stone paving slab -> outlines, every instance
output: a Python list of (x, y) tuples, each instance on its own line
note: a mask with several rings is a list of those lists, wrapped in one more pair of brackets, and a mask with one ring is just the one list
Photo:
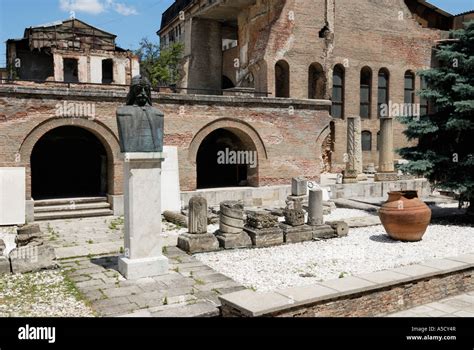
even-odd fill
[(472, 292), (467, 293), (423, 305), (412, 308), (404, 311), (391, 314), (386, 317), (474, 317), (474, 296), (470, 295)]
[(75, 283), (77, 287), (90, 302), (91, 306), (99, 316), (154, 317), (213, 317), (218, 316), (220, 303), (218, 296), (224, 293), (239, 291), (245, 288), (228, 277), (218, 273), (189, 255), (175, 247), (167, 247), (165, 255), (173, 262), (173, 266), (167, 275), (131, 280), (125, 280), (118, 272), (118, 261), (117, 256), (94, 257), (90, 259), (84, 258), (75, 258), (62, 261), (62, 266), (68, 275)]

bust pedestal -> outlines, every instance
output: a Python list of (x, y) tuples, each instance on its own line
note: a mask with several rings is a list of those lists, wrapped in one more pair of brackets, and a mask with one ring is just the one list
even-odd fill
[(162, 254), (161, 227), (161, 166), (165, 156), (162, 152), (156, 153), (123, 153), (124, 159), (124, 199), (125, 221), (125, 254), (119, 258), (118, 267), (121, 274), (128, 279), (135, 279), (168, 274), (168, 259)]

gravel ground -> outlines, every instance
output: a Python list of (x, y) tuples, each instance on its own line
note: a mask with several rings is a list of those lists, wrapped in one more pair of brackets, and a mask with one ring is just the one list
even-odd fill
[(197, 254), (196, 258), (221, 273), (248, 287), (261, 291), (266, 291), (288, 287), (308, 285), (327, 280), (334, 279), (349, 275), (356, 275), (423, 262), (432, 259), (437, 259), (474, 252), (474, 227), (467, 227), (436, 225), (430, 225), (422, 241), (414, 243), (399, 242), (391, 240), (385, 233), (382, 225), (363, 228), (351, 229), (347, 237), (329, 240), (309, 242), (266, 248), (216, 252), (212, 253)]
[(60, 270), (44, 271), (36, 273), (9, 275), (0, 277), (0, 317), (92, 317), (94, 316), (91, 310), (81, 299), (77, 291), (71, 282), (65, 279), (64, 276)]
[(332, 213), (324, 216), (324, 220), (327, 221), (332, 221), (343, 220), (348, 218), (352, 218), (365, 217), (374, 216), (375, 214), (366, 211), (354, 209), (349, 209), (339, 208), (337, 209), (332, 211)]

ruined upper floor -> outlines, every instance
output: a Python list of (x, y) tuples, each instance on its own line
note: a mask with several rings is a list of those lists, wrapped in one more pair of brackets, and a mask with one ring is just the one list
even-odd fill
[(109, 84), (116, 84), (121, 85), (130, 83), (132, 76), (139, 73), (139, 62), (137, 57), (130, 51), (122, 49), (116, 45), (116, 35), (97, 28), (77, 19), (70, 19), (42, 25), (26, 28), (23, 37), (19, 39), (11, 39), (7, 41), (7, 69), (5, 74), (8, 79), (78, 83)]

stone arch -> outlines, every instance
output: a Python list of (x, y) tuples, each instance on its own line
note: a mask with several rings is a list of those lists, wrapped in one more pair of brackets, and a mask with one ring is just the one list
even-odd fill
[(229, 132), (237, 137), (244, 146), (249, 150), (256, 150), (258, 161), (256, 169), (249, 169), (248, 182), (250, 186), (259, 186), (259, 170), (263, 163), (267, 162), (268, 156), (264, 143), (257, 131), (247, 123), (229, 118), (222, 118), (208, 124), (198, 131), (191, 142), (188, 149), (188, 159), (195, 174), (197, 174), (198, 168), (197, 160), (199, 151), (201, 146), (208, 136), (217, 131), (222, 130)]
[(122, 162), (120, 159), (120, 147), (118, 139), (114, 133), (105, 125), (97, 121), (93, 121), (88, 119), (62, 118), (49, 119), (33, 128), (24, 139), (19, 151), (21, 163), (26, 169), (26, 199), (31, 200), (31, 156), (36, 143), (48, 132), (60, 127), (66, 126), (70, 126), (82, 128), (90, 132), (101, 142), (105, 149), (107, 156), (107, 173), (108, 195), (115, 195), (122, 194), (122, 177), (118, 175), (121, 171)]

